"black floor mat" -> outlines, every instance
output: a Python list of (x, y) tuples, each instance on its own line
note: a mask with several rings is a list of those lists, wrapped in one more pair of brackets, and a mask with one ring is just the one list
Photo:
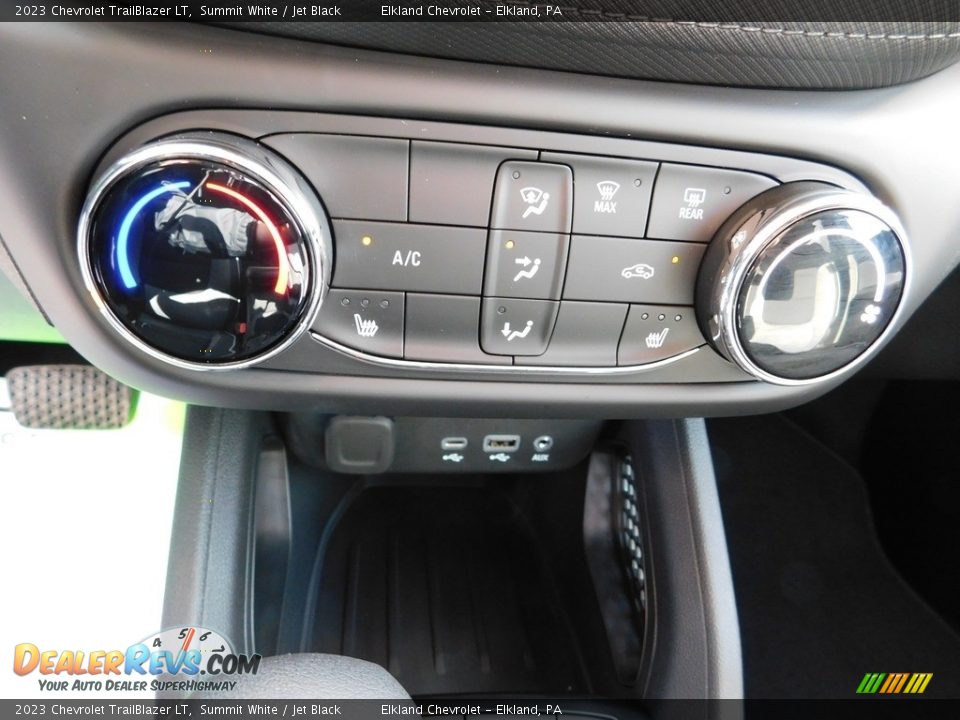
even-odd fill
[(337, 653), (374, 661), (389, 669), (412, 695), (585, 693), (589, 691), (577, 644), (536, 540), (524, 518), (503, 494), (481, 488), (404, 488), (372, 488), (362, 492), (338, 523), (323, 554), (312, 638), (314, 651)]
[(770, 416), (709, 421), (709, 426), (735, 585), (743, 645), (746, 694), (752, 698), (850, 698), (867, 672), (934, 672), (926, 696), (960, 697), (960, 637), (916, 595), (891, 566), (878, 543), (863, 481), (849, 466), (782, 417)]
[(960, 383), (928, 382), (894, 382), (883, 395), (866, 439), (861, 465), (869, 481), (874, 511), (881, 542), (892, 562), (910, 583), (956, 630), (960, 631), (960, 552), (960, 463)]

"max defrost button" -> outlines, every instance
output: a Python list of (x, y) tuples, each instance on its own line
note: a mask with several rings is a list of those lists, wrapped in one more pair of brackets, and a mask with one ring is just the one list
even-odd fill
[(636, 365), (653, 362), (677, 355), (703, 345), (705, 341), (700, 333), (693, 308), (678, 306), (652, 306), (632, 305), (630, 309), (620, 342), (618, 357), (618, 365)]
[(497, 175), (491, 223), (493, 229), (527, 230), (566, 233), (570, 232), (572, 215), (572, 170), (567, 166), (534, 162), (510, 161), (502, 164)]
[(658, 163), (614, 158), (553, 154), (545, 153), (541, 158), (546, 162), (561, 163), (573, 167), (574, 185), (574, 206), (573, 229), (575, 233), (629, 237), (644, 237), (651, 197)]
[(416, 291), (476, 295), (480, 295), (486, 242), (485, 233), (482, 229), (357, 221), (334, 221), (336, 252), (333, 285), (339, 287)]
[(494, 298), (483, 299), (481, 345), (486, 353), (501, 355), (540, 355), (546, 350), (560, 303), (538, 300)]
[(403, 357), (404, 294), (396, 292), (379, 292), (330, 289), (312, 330), (332, 340), (355, 349), (377, 355), (396, 357)]
[(692, 166), (663, 164), (657, 177), (647, 235), (650, 238), (708, 242), (731, 213), (751, 198), (763, 191), (776, 186), (776, 182), (766, 177), (751, 173), (721, 169)]

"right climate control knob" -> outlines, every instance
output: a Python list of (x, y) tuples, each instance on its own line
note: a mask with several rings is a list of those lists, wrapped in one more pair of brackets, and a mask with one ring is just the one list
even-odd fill
[(696, 286), (697, 315), (703, 333), (719, 353), (759, 379), (782, 385), (812, 384), (848, 372), (868, 358), (890, 330), (906, 290), (911, 267), (904, 233), (895, 215), (874, 197), (816, 182), (794, 182), (766, 191), (745, 204), (722, 226), (706, 251)]

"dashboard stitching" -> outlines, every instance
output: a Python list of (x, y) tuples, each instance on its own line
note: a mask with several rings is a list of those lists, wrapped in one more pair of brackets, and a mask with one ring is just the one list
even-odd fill
[[(796, 37), (865, 40), (950, 40), (960, 38), (960, 30), (948, 33), (920, 33), (916, 34), (891, 32), (887, 33), (853, 32), (825, 30), (813, 30), (767, 27), (760, 25), (746, 25), (732, 22), (690, 21), (662, 18), (639, 14), (622, 13), (610, 11), (572, 6), (560, 6), (563, 13), (571, 13), (593, 19), (625, 20), (675, 26), (683, 28), (694, 28), (710, 30), (729, 30), (750, 33)], [(531, 7), (535, 4), (524, 0), (511, 0), (509, 4)]]

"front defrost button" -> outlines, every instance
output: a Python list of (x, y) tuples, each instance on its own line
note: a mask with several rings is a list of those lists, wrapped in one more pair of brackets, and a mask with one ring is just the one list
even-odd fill
[(571, 228), (573, 184), (571, 168), (563, 165), (534, 162), (508, 161), (501, 165), (497, 175), (491, 223), (492, 229), (527, 230), (549, 232), (569, 233)]

